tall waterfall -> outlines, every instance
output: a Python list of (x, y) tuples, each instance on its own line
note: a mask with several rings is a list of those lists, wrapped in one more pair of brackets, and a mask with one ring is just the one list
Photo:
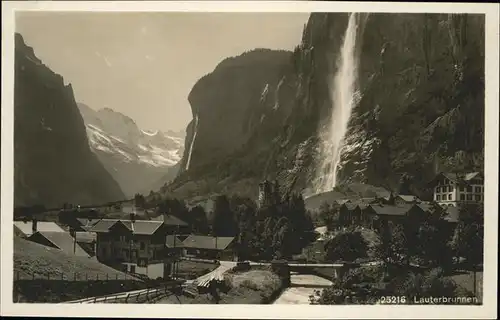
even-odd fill
[(359, 57), (356, 48), (357, 35), (360, 24), (358, 14), (352, 12), (349, 17), (348, 23), (340, 53), (337, 72), (329, 80), (329, 88), (331, 104), (331, 118), (326, 128), (320, 134), (322, 143), (321, 148), (321, 156), (319, 165), (316, 172), (316, 179), (314, 188), (315, 193), (330, 191), (337, 185), (337, 173), (342, 151), (344, 141), (351, 115), (353, 109), (359, 100), (359, 94), (357, 86)]
[(198, 128), (198, 123), (199, 119), (198, 115), (195, 116), (194, 131), (193, 136), (189, 149), (188, 156), (185, 168), (186, 172), (188, 170), (190, 165), (192, 153), (193, 148), (197, 134)]

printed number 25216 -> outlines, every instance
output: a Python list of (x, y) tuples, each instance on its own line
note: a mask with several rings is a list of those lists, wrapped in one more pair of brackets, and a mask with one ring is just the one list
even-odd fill
[(379, 301), (380, 304), (405, 304), (407, 301), (406, 297), (404, 296), (382, 296)]

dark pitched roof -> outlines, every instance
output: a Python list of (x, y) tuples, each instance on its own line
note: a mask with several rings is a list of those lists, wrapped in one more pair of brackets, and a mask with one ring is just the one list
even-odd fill
[(41, 231), (34, 234), (28, 238), (36, 237), (37, 234), (45, 238), (52, 243), (61, 250), (69, 254), (73, 254), (77, 256), (90, 257), (79, 245), (74, 243), (74, 240), (68, 232), (51, 232)]
[(358, 208), (358, 204), (356, 203), (344, 203), (343, 206), (344, 206), (350, 211), (354, 210)]
[(419, 198), (413, 195), (400, 195), (402, 194), (398, 195), (397, 194), (396, 198), (398, 197), (405, 201), (406, 202), (419, 202), (420, 200)]
[(162, 226), (162, 222), (160, 221), (136, 220), (133, 222), (129, 220), (125, 221), (121, 220), (120, 221), (124, 222), (124, 224), (128, 226), (130, 230), (137, 234), (151, 235)]
[(434, 183), (436, 179), (442, 176), (452, 181), (457, 182), (467, 182), (482, 174), (481, 172), (473, 172), (463, 173), (460, 175), (456, 173), (439, 172), (430, 182), (429, 180), (429, 184)]
[(102, 219), (98, 221), (98, 222), (88, 229), (89, 232), (94, 232), (103, 233), (108, 232), (110, 227), (114, 225), (118, 220), (119, 219)]
[(349, 199), (339, 199), (334, 201), (336, 202), (336, 203), (340, 205), (342, 205), (346, 203), (350, 203), (352, 201)]
[(87, 243), (91, 243), (96, 240), (96, 233), (92, 232), (76, 232), (75, 235), (77, 242)]
[(429, 203), (416, 203), (418, 204), (414, 204), (422, 210), (426, 212), (433, 212), (435, 208), (434, 205), (433, 205)]
[(88, 231), (88, 230), (101, 220), (102, 219), (94, 219), (80, 218), (75, 219), (81, 224), (81, 228)]
[(132, 220), (120, 219), (103, 219), (97, 223), (88, 230), (91, 232), (108, 232), (110, 228), (114, 225), (119, 222), (125, 226), (128, 229), (135, 234), (151, 235), (158, 230), (164, 222), (163, 221), (147, 220), (134, 220), (132, 223)]
[(166, 243), (167, 247), (171, 248), (175, 248), (175, 247), (179, 248), (184, 247), (183, 243), (184, 242), (177, 237), (178, 236), (172, 235), (167, 235), (166, 238)]
[(233, 241), (235, 237), (215, 237), (209, 236), (193, 235), (189, 235), (183, 242), (184, 247), (187, 248), (208, 249), (225, 250)]
[(401, 216), (407, 214), (408, 212), (412, 207), (411, 205), (391, 206), (393, 205), (377, 205), (373, 204), (369, 206), (379, 215), (388, 215)]
[(179, 225), (180, 226), (187, 226), (188, 224), (175, 216), (171, 215), (161, 215), (152, 219), (155, 221), (161, 221), (167, 225), (175, 226)]
[(359, 202), (358, 207), (362, 210), (368, 207), (369, 206), (371, 205), (367, 203), (360, 203)]

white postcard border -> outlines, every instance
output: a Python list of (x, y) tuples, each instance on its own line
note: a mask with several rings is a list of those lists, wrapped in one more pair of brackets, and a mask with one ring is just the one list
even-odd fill
[[(397, 319), (431, 318), (456, 319), (496, 318), (498, 233), (498, 156), (499, 46), (499, 4), (471, 3), (421, 3), (357, 2), (258, 1), (94, 1), (11, 1), (2, 3), (2, 91), (1, 192), (1, 281), (1, 315), (34, 316), (137, 317), (200, 318), (266, 319), (277, 318), (300, 319), (328, 319), (337, 318), (368, 319), (372, 318)], [(350, 305), (346, 306), (268, 305), (148, 305), (114, 305), (96, 304), (91, 306), (66, 304), (63, 309), (56, 304), (16, 304), (12, 303), (13, 275), (13, 231), (12, 227), (13, 195), (13, 134), (14, 10), (73, 11), (136, 11), (263, 12), (413, 12), (482, 13), (486, 14), (486, 52), (485, 70), (486, 74), (485, 131), (485, 246), (484, 281), (483, 288), (484, 304), (480, 306), (372, 306)]]

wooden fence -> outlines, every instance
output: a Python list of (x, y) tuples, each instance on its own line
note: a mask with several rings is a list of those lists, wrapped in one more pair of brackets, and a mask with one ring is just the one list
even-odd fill
[[(98, 297), (92, 297), (73, 301), (65, 302), (64, 303), (76, 304), (81, 303), (85, 304), (94, 303), (129, 303), (138, 303), (136, 304), (145, 303), (153, 303), (158, 300), (170, 294), (173, 287), (165, 286), (160, 288), (149, 288), (142, 290), (135, 291), (126, 293), (120, 293), (114, 294)], [(179, 282), (178, 286), (179, 290), (181, 288), (181, 284)]]
[(132, 274), (116, 272), (111, 273), (95, 272), (97, 273), (87, 272), (83, 273), (73, 272), (46, 272), (34, 271), (30, 273), (16, 271), (14, 274), (14, 280), (54, 280), (77, 281), (89, 281), (93, 280), (102, 281), (121, 280), (140, 281), (144, 280)]

